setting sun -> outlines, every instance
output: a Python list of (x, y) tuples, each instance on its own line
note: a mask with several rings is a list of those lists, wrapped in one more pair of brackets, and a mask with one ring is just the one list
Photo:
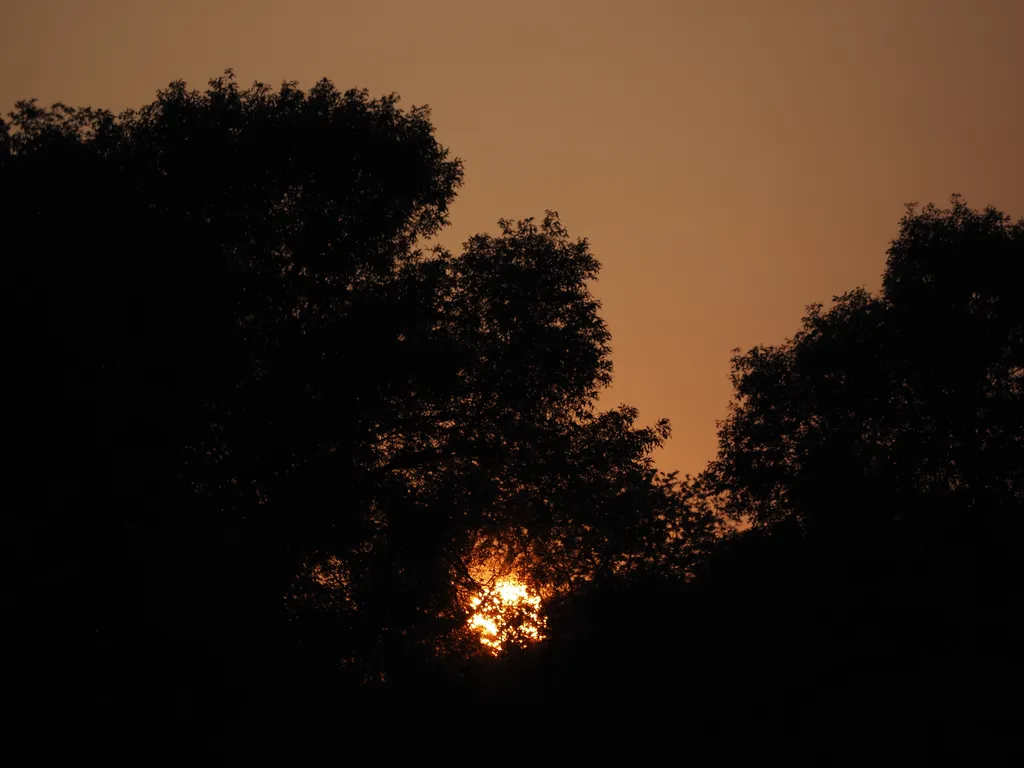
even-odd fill
[(522, 646), (545, 639), (543, 631), (546, 627), (546, 620), (541, 612), (541, 596), (524, 583), (514, 578), (507, 578), (497, 581), (493, 587), (469, 600), (472, 611), (467, 625), (480, 636), (480, 642), (493, 653), (498, 653), (508, 644)]

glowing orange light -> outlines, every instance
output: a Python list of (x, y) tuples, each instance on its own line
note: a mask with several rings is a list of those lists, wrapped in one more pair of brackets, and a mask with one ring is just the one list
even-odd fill
[(494, 585), (481, 594), (473, 596), (470, 601), (471, 614), (468, 621), (468, 627), (479, 634), (481, 644), (497, 655), (508, 644), (522, 646), (545, 639), (546, 620), (541, 611), (541, 597), (536, 591), (514, 577), (507, 577), (497, 581)]

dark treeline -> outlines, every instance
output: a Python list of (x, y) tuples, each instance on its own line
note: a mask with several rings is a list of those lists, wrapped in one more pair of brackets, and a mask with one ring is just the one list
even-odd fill
[[(14, 265), (12, 535), (16, 751), (36, 761), (58, 752), (150, 763), (173, 759), (366, 759), (392, 752), (463, 754), (484, 764), (799, 757), (825, 764), (871, 760), (993, 762), (1009, 759), (1024, 716), (1017, 616), (1024, 602), (1018, 546), (1024, 509), (1024, 221), (953, 198), (949, 208), (909, 206), (887, 256), (881, 293), (855, 290), (808, 310), (800, 330), (784, 344), (738, 352), (733, 361), (734, 402), (719, 429), (719, 454), (696, 479), (658, 472), (649, 455), (670, 435), (667, 421), (643, 428), (630, 406), (599, 412), (595, 398), (611, 379), (610, 336), (588, 286), (600, 269), (585, 240), (571, 238), (556, 216), (499, 223), (499, 234), (473, 236), (457, 255), (427, 244), (446, 224), (464, 169), (435, 138), (428, 111), (330, 85), (239, 88), (230, 72), (200, 93), (175, 82), (146, 107), (121, 114), (22, 101), (0, 126), (0, 191), (8, 262)], [(508, 572), (541, 591), (547, 623), (544, 642), (508, 642), (495, 654), (467, 626), (471, 599)]]

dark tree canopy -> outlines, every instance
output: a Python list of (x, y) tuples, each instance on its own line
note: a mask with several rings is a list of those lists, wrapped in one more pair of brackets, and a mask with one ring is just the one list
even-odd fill
[(945, 527), (944, 511), (955, 509), (973, 516), (974, 526), (1003, 525), (1018, 516), (1024, 495), (1024, 378), (1024, 220), (1014, 221), (992, 207), (976, 212), (955, 196), (949, 209), (910, 207), (890, 248), (880, 296), (858, 289), (835, 298), (832, 307), (810, 306), (799, 333), (782, 345), (757, 347), (734, 358), (733, 381), (738, 396), (720, 430), (720, 456), (710, 469), (733, 514), (750, 516), (755, 525), (769, 525), (793, 514), (807, 525), (833, 527), (850, 535), (895, 521)]
[(462, 164), (435, 140), (427, 109), (399, 110), (395, 96), (372, 100), (365, 91), (339, 92), (326, 80), (304, 93), (293, 84), (239, 88), (229, 72), (201, 94), (175, 82), (150, 105), (122, 114), (21, 102), (2, 128), (0, 191), (27, 329), (17, 342), (27, 372), (19, 393), (34, 421), (25, 423), (26, 469), (43, 492), (25, 523), (34, 565), (49, 560), (49, 585), (86, 610), (63, 619), (87, 644), (153, 627), (185, 648), (208, 647), (218, 654), (268, 644), (284, 622), (316, 629), (329, 652), (375, 660), (405, 658), (466, 621), (460, 595), (477, 588), (466, 560), (488, 541), (556, 597), (583, 585), (656, 568), (682, 573), (716, 532), (713, 516), (693, 511), (679, 482), (656, 474), (648, 454), (668, 436), (668, 423), (641, 429), (630, 407), (597, 414), (594, 399), (611, 378), (609, 335), (587, 286), (600, 268), (585, 240), (572, 240), (552, 212), (541, 221), (500, 222), (501, 234), (473, 236), (458, 256), (421, 244), (441, 229), (462, 178)]
[[(545, 744), (534, 763), (566, 750), (566, 762), (601, 762), (619, 748), (641, 763), (662, 758), (668, 740), (720, 764), (735, 744), (761, 754), (769, 741), (827, 756), (862, 738), (856, 717), (885, 711), (905, 731), (899, 700), (950, 734), (971, 723), (967, 707), (997, 718), (1022, 685), (1014, 619), (1023, 596), (1018, 547), (1024, 503), (1024, 224), (992, 209), (910, 207), (891, 246), (880, 295), (857, 289), (808, 310), (799, 333), (781, 345), (757, 347), (733, 359), (735, 401), (720, 428), (720, 455), (696, 480), (657, 472), (650, 453), (670, 435), (667, 421), (643, 428), (629, 405), (600, 412), (596, 398), (612, 379), (610, 336), (590, 287), (600, 268), (586, 240), (571, 238), (556, 216), (500, 222), (497, 234), (472, 236), (457, 255), (431, 245), (462, 182), (462, 164), (436, 141), (428, 112), (321, 82), (305, 93), (292, 83), (241, 89), (229, 72), (200, 93), (175, 82), (149, 105), (123, 114), (21, 102), (0, 126), (0, 207), (14, 280), (13, 475), (21, 494), (14, 517), (17, 653), (34, 675), (27, 713), (52, 712), (55, 700), (107, 748), (134, 732), (151, 748), (205, 729), (234, 761), (245, 746), (262, 761), (272, 735), (289, 761), (318, 735), (325, 756), (419, 748), (501, 750), (509, 738)], [(495, 579), (511, 572), (541, 593), (550, 619), (548, 643), (522, 648), (512, 641), (495, 664), (467, 628), (473, 598), (495, 602)], [(512, 639), (529, 637), (529, 602), (510, 621)], [(992, 735), (980, 728), (959, 737), (971, 755)], [(982, 662), (1004, 683), (976, 684)], [(750, 520), (752, 530), (726, 532), (728, 518)], [(494, 726), (527, 721), (522, 735)], [(50, 716), (36, 719), (53, 739)]]

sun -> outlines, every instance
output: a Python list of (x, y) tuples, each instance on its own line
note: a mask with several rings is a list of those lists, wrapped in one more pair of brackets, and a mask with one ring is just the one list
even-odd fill
[(542, 599), (537, 591), (513, 575), (498, 580), (490, 587), (470, 599), (471, 612), (467, 624), (470, 629), (478, 634), (481, 644), (496, 655), (509, 645), (522, 647), (545, 639), (546, 620), (541, 610)]

